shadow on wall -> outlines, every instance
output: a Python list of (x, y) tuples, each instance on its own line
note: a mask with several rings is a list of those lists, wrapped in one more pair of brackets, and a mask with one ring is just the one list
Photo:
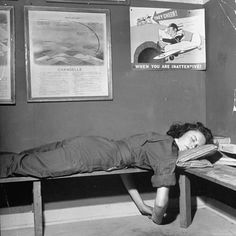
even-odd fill
[[(134, 64), (141, 63), (156, 63), (156, 60), (154, 59), (153, 58), (158, 55), (161, 54), (161, 49), (157, 44), (152, 41), (146, 41), (137, 47), (134, 54)], [(160, 61), (159, 62), (160, 64)]]

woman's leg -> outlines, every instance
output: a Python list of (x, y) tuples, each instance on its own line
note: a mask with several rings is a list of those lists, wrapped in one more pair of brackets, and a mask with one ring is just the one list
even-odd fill
[(9, 177), (11, 173), (10, 174), (9, 169), (12, 164), (14, 155), (16, 155), (16, 153), (5, 152), (1, 152), (0, 155), (0, 178), (2, 178)]
[(83, 157), (80, 155), (79, 148), (70, 146), (70, 147), (56, 147), (51, 149), (49, 145), (47, 152), (45, 147), (42, 152), (35, 152), (15, 155), (13, 163), (11, 166), (11, 173), (14, 174), (27, 176), (28, 175), (41, 178), (48, 177), (52, 177), (68, 175), (76, 173), (88, 172), (88, 167), (84, 164)]

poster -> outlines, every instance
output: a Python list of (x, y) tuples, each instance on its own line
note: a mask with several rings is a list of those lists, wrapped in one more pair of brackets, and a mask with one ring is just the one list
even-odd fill
[(15, 57), (14, 53), (15, 49), (14, 46), (15, 41), (14, 38), (14, 22), (13, 7), (9, 6), (0, 6), (0, 103), (5, 104), (14, 104), (15, 102), (15, 68), (14, 61)]
[(47, 7), (37, 7), (25, 6), (25, 17), (26, 61), (27, 66), (26, 70), (27, 78), (27, 93), (29, 102), (66, 101), (77, 100), (112, 100), (111, 58), (110, 31), (110, 25), (109, 10), (93, 9), (79, 9)]
[(192, 10), (184, 9), (154, 8), (132, 7), (130, 9), (130, 28), (131, 60), (132, 68), (138, 70), (206, 70), (206, 53), (205, 30), (205, 9), (196, 9)]

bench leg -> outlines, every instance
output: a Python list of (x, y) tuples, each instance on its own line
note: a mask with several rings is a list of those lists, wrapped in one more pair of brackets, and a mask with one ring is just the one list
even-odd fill
[(34, 181), (33, 184), (33, 202), (34, 220), (34, 224), (35, 236), (43, 236), (43, 217), (42, 204), (41, 187), (41, 182), (39, 181)]
[(180, 177), (179, 181), (180, 191), (180, 200), (179, 204), (180, 210), (180, 227), (185, 228), (187, 228), (191, 223), (191, 188), (190, 181), (187, 175), (181, 174)]

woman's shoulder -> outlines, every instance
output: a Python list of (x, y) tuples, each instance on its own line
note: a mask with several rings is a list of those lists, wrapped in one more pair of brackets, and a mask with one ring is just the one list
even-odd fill
[(149, 132), (148, 136), (148, 140), (153, 141), (165, 141), (163, 140), (173, 141), (173, 138), (170, 136), (166, 134), (162, 134), (155, 132)]
[(142, 133), (130, 136), (130, 137), (123, 139), (123, 140), (131, 146), (142, 146), (147, 143), (156, 142), (165, 141), (163, 142), (171, 143), (173, 142), (173, 138), (171, 136), (151, 131), (151, 132)]

